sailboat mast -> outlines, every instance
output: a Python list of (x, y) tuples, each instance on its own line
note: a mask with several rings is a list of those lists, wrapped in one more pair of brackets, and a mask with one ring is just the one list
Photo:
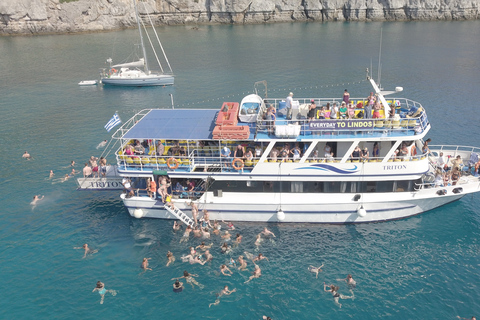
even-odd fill
[(144, 61), (144, 65), (145, 73), (148, 74), (149, 72), (148, 62), (145, 48), (144, 41), (141, 28), (140, 21), (140, 17), (138, 12), (137, 3), (136, 5), (137, 0), (133, 0), (134, 4), (136, 17), (137, 21), (138, 28), (140, 35), (141, 44), (142, 48)]

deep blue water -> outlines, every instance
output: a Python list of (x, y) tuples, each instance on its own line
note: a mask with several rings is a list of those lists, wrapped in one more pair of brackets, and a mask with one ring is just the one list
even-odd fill
[[(479, 266), (479, 195), (470, 195), (455, 203), (405, 220), (376, 224), (333, 226), (303, 224), (269, 225), (278, 238), (263, 243), (260, 250), (271, 262), (261, 261), (262, 277), (244, 285), (249, 273), (235, 271), (232, 277), (218, 276), (219, 267), (227, 258), (219, 253), (220, 239), (214, 238), (214, 261), (204, 266), (182, 263), (179, 258), (200, 241), (191, 239), (187, 245), (178, 243), (181, 236), (171, 231), (171, 221), (137, 220), (129, 216), (115, 192), (80, 192), (73, 181), (55, 182), (69, 171), (70, 160), (76, 160), (78, 169), (90, 155), (99, 155), (96, 145), (110, 135), (102, 128), (116, 110), (124, 121), (143, 108), (170, 107), (170, 93), (174, 96), (176, 108), (219, 107), (222, 101), (238, 101), (252, 90), (254, 81), (268, 80), (269, 97), (284, 97), (291, 90), (297, 97), (318, 96), (340, 97), (346, 87), (352, 96), (367, 96), (370, 90), (363, 71), (372, 64), (376, 76), (380, 33), (383, 28), (382, 63), (382, 83), (386, 89), (404, 86), (402, 95), (425, 105), (432, 127), (429, 136), (434, 144), (455, 144), (479, 146), (478, 111), (480, 72), (480, 21), (463, 22), (353, 23), (311, 23), (239, 26), (160, 27), (163, 42), (176, 76), (176, 86), (167, 88), (127, 88), (78, 87), (78, 81), (96, 78), (107, 56), (119, 61), (128, 55), (136, 38), (136, 30), (108, 33), (0, 38), (0, 119), (1, 172), (0, 177), (0, 274), (2, 319), (118, 318), (215, 319), (260, 319), (264, 313), (275, 319), (418, 319), (423, 318), (450, 319), (480, 315)], [(336, 306), (330, 294), (323, 292), (323, 282), (340, 284), (340, 293), (349, 294), (346, 285), (334, 280), (345, 277), (350, 272), (358, 283), (354, 300), (343, 300), (341, 310)], [(181, 275), (184, 270), (198, 274), (204, 290), (187, 288), (180, 294), (173, 294), (170, 279)], [(237, 223), (237, 228), (245, 240), (233, 254), (236, 259), (244, 250), (254, 253), (254, 238), (264, 225)], [(100, 295), (91, 292), (98, 280), (119, 292), (116, 296), (106, 295), (104, 305), (99, 305)], [(207, 308), (224, 285), (237, 289), (236, 293), (222, 298), (219, 305)], [(100, 252), (84, 259), (81, 251), (72, 248), (87, 243)], [(151, 257), (152, 271), (142, 273), (139, 267), (143, 257)], [(307, 270), (308, 265), (325, 263), (318, 279)], [(167, 249), (178, 257), (173, 266), (165, 267)], [(34, 210), (29, 204), (34, 194), (46, 195)], [(34, 159), (27, 162), (20, 157), (27, 149)], [(51, 168), (56, 174), (54, 181), (46, 179)]]

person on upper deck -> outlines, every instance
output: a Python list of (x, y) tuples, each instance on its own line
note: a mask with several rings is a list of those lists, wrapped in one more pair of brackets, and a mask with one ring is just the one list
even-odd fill
[(372, 118), (372, 109), (376, 100), (374, 95), (372, 91), (367, 99), (367, 103), (364, 107), (364, 117), (365, 119), (369, 119)]
[(351, 155), (352, 160), (359, 160), (360, 158), (361, 151), (362, 151), (358, 145), (357, 145)]
[(348, 119), (354, 119), (355, 117), (355, 104), (354, 106), (353, 101), (351, 101), (350, 104), (349, 103), (347, 107), (348, 111)]
[(374, 158), (378, 158), (379, 156), (379, 147), (378, 142), (375, 142), (373, 148), (372, 153), (372, 157)]
[(277, 161), (277, 157), (279, 153), (278, 149), (276, 148), (272, 148), (271, 152), (270, 153), (271, 162), (275, 162)]
[(325, 119), (330, 119), (331, 110), (330, 105), (330, 103), (327, 103), (324, 109), (325, 115), (324, 113)]
[(426, 154), (430, 153), (430, 149), (428, 147), (428, 143), (432, 141), (431, 140), (429, 137), (424, 143), (423, 147), (422, 148), (422, 154)]
[(322, 106), (318, 112), (318, 119), (325, 119), (326, 117), (326, 111), (325, 106)]
[(162, 140), (158, 140), (156, 148), (156, 152), (158, 156), (162, 156), (163, 155), (165, 151), (165, 147), (163, 143), (160, 141)]
[(332, 150), (332, 149), (329, 143), (327, 142), (324, 148), (324, 156), (325, 158), (330, 157)]
[(269, 133), (274, 133), (274, 126), (276, 118), (276, 114), (275, 116), (276, 111), (274, 106), (270, 106), (267, 110), (266, 117), (266, 119), (265, 119), (267, 123)]
[(373, 116), (374, 120), (376, 118), (381, 118), (380, 111), (382, 107), (381, 106), (380, 102), (378, 100), (374, 105), (373, 109), (374, 109)]
[(290, 152), (290, 146), (287, 142), (280, 152), (280, 156), (282, 157), (282, 162), (286, 162), (288, 159)]
[(346, 88), (344, 91), (343, 98), (343, 102), (344, 102), (348, 105), (350, 102), (350, 95), (347, 90)]
[(292, 117), (292, 112), (293, 98), (293, 94), (291, 91), (286, 99), (287, 118), (287, 120), (290, 120)]
[(337, 115), (339, 110), (336, 102), (334, 102), (331, 109), (330, 115), (330, 119), (337, 119)]
[(248, 148), (248, 150), (246, 154), (245, 153), (245, 158), (247, 161), (251, 161), (253, 160), (253, 156), (252, 149), (250, 148)]
[(316, 111), (316, 105), (314, 99), (312, 99), (311, 102), (307, 116), (309, 122), (315, 119)]
[(347, 117), (347, 107), (345, 102), (342, 102), (341, 106), (339, 110), (339, 118), (342, 119), (346, 119)]
[(289, 152), (293, 155), (293, 159), (294, 161), (296, 160), (300, 160), (301, 154), (301, 152), (298, 141), (296, 144), (295, 142), (295, 147)]

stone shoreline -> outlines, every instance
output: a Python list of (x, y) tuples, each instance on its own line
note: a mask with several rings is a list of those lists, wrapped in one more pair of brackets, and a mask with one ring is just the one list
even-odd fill
[[(335, 21), (399, 21), (478, 20), (480, 4), (475, 1), (457, 0), (368, 0), (361, 2), (354, 0), (231, 0), (146, 0), (139, 3), (138, 10), (143, 17), (147, 12), (156, 25), (234, 24), (243, 24), (306, 21), (326, 22)], [(135, 27), (136, 22), (132, 0), (63, 0), (61, 4), (59, 0), (0, 0), (0, 35), (24, 35), (56, 33), (97, 32)]]

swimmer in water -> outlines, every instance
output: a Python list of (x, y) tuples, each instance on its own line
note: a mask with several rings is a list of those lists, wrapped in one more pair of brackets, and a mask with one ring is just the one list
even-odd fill
[(205, 245), (205, 242), (201, 242), (201, 244), (194, 249), (199, 249), (203, 251), (207, 251), (206, 250), (211, 248), (213, 245), (213, 243), (208, 244), (210, 245)]
[(53, 170), (50, 170), (49, 177), (49, 179), (52, 179), (53, 178), (55, 174), (54, 174)]
[(265, 227), (263, 231), (260, 233), (263, 234), (264, 236), (268, 236), (270, 235), (274, 237), (276, 237), (274, 233), (269, 230)]
[(344, 279), (335, 279), (338, 281), (345, 281), (349, 287), (354, 288), (355, 288), (356, 284), (356, 282), (353, 278), (351, 274), (348, 274), (346, 278)]
[(175, 292), (179, 292), (183, 291), (183, 283), (181, 282), (177, 279), (173, 285), (173, 291)]
[(243, 238), (243, 236), (241, 236), (238, 232), (236, 235), (235, 241), (237, 245), (240, 244)]
[(196, 285), (197, 285), (201, 290), (204, 286), (200, 284), (196, 281), (194, 277), (198, 277), (198, 275), (194, 274), (190, 274), (186, 271), (184, 271), (183, 276), (178, 278), (173, 278), (170, 280), (178, 280), (182, 278), (185, 278), (187, 283), (191, 284), (193, 289), (195, 284)]
[(74, 162), (72, 159), (71, 164), (70, 166), (73, 167), (75, 166), (75, 160)]
[(269, 261), (267, 257), (266, 257), (261, 253), (259, 253), (258, 256), (253, 259), (252, 262), (259, 261), (266, 259), (268, 261)]
[(210, 233), (208, 229), (209, 228), (201, 228), (201, 232), (202, 238), (207, 239), (211, 238), (210, 237)]
[[(230, 276), (234, 273), (224, 264), (222, 266), (221, 264), (220, 271), (221, 273), (226, 276)], [(228, 273), (225, 272), (230, 272)]]
[(83, 258), (86, 258), (87, 254), (93, 254), (98, 252), (98, 250), (93, 250), (89, 248), (88, 244), (85, 244), (81, 247), (74, 247), (74, 249), (82, 249), (84, 250), (84, 254)]
[(226, 254), (230, 253), (231, 251), (231, 247), (229, 246), (228, 245), (225, 241), (224, 243), (221, 247), (221, 253)]
[(204, 263), (211, 261), (213, 258), (214, 257), (210, 254), (209, 250), (206, 250), (204, 254), (203, 255), (205, 260)]
[(457, 317), (458, 319), (467, 320), (476, 320), (476, 318), (477, 317), (473, 316), (470, 318), (465, 318), (458, 316)]
[(243, 283), (247, 283), (251, 281), (251, 280), (255, 278), (259, 278), (261, 275), (261, 270), (259, 266), (255, 264), (255, 269), (252, 274), (247, 281), (246, 281)]
[(230, 258), (229, 265), (232, 266), (236, 267), (236, 263), (234, 259), (232, 258), (234, 257)]
[(141, 263), (141, 267), (144, 271), (151, 270), (153, 270), (149, 267), (149, 263), (148, 260), (151, 260), (151, 258), (143, 258), (142, 265)]
[(63, 182), (67, 181), (70, 177), (68, 174), (65, 174), (65, 175), (61, 182)]
[(109, 292), (114, 296), (116, 295), (116, 291), (114, 290), (106, 290), (104, 283), (103, 283), (100, 281), (98, 281), (96, 286), (93, 290), (92, 292), (98, 291), (99, 295), (100, 293), (101, 299), (100, 304), (103, 304), (104, 300), (104, 297), (107, 292)]
[(199, 238), (202, 236), (202, 232), (199, 227), (200, 226), (196, 226), (193, 230), (193, 233), (194, 237)]
[(331, 292), (334, 298), (335, 303), (341, 308), (342, 305), (339, 303), (339, 299), (354, 299), (354, 295), (352, 290), (349, 291), (352, 293), (352, 296), (346, 296), (338, 293), (339, 287), (332, 284), (333, 285), (328, 285), (328, 287), (331, 289), (326, 290), (327, 286), (324, 282), (324, 291), (327, 292)]
[(222, 291), (218, 294), (217, 293), (217, 298), (214, 303), (210, 303), (209, 305), (209, 309), (212, 305), (218, 305), (220, 302), (219, 298), (224, 295), (229, 295), (237, 291), (236, 290), (235, 287), (233, 290), (229, 290), (228, 286), (225, 286)]
[(231, 234), (227, 231), (229, 230), (225, 231), (224, 235), (221, 236), (221, 238), (225, 241), (230, 241), (231, 237)]
[(175, 259), (175, 258), (172, 252), (168, 251), (166, 256), (168, 260), (168, 261), (166, 265), (168, 267), (169, 265), (174, 263)]
[(240, 267), (239, 265), (238, 270), (242, 271), (246, 270), (247, 266), (247, 264), (245, 260), (244, 261), (243, 256), (239, 256), (238, 260)]
[(317, 267), (315, 267), (311, 265), (308, 268), (308, 270), (313, 273), (316, 273), (316, 278), (318, 278), (318, 273), (324, 271), (321, 269), (324, 265), (323, 263), (321, 266)]
[(181, 224), (179, 223), (176, 222), (178, 221), (174, 221), (173, 230), (175, 231), (173, 232), (178, 231), (181, 229)]
[(37, 204), (38, 201), (45, 199), (44, 198), (43, 194), (40, 198), (40, 195), (36, 195), (33, 197), (33, 201), (30, 203), (33, 207), (34, 206)]
[(187, 226), (187, 228), (186, 228), (184, 233), (180, 241), (180, 243), (188, 241), (191, 230), (192, 232), (192, 228), (191, 226)]
[(261, 237), (261, 234), (258, 234), (256, 237), (255, 245), (258, 247), (259, 245), (260, 247), (260, 245), (263, 240)]
[(97, 145), (96, 149), (102, 148), (107, 144), (108, 140), (105, 140), (101, 142)]
[(22, 158), (27, 159), (25, 160), (30, 160), (31, 158), (31, 156), (26, 150), (22, 156)]

